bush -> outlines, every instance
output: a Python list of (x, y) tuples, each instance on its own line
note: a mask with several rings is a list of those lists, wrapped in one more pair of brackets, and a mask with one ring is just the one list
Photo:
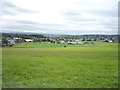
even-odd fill
[(11, 47), (15, 44), (7, 44), (7, 46)]

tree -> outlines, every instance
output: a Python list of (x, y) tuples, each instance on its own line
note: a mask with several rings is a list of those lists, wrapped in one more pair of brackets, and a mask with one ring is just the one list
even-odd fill
[(3, 48), (5, 46), (7, 46), (8, 42), (9, 41), (5, 38), (2, 38), (2, 44)]
[(8, 40), (6, 38), (2, 38), (2, 44), (8, 44)]
[(84, 41), (85, 41), (85, 39), (81, 40)]

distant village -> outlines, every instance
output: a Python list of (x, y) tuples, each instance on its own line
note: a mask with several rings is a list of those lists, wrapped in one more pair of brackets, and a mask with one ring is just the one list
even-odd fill
[(103, 42), (114, 43), (118, 43), (118, 39), (117, 41), (116, 37), (110, 38), (100, 38), (102, 39), (98, 38), (94, 38), (86, 37), (88, 38), (84, 37), (74, 37), (76, 36), (70, 37), (66, 36), (62, 37), (58, 36), (60, 37), (45, 36), (41, 35), (25, 35), (27, 34), (22, 35), (16, 34), (18, 35), (10, 34), (3, 34), (1, 38), (2, 38), (0, 41), (0, 45), (3, 47), (8, 46), (12, 47), (13, 45), (17, 43), (28, 42), (48, 42), (58, 44), (84, 44), (88, 41), (98, 41)]

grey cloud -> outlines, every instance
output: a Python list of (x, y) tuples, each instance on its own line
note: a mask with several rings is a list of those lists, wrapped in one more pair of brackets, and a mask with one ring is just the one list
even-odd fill
[[(40, 23), (32, 21), (24, 20), (9, 20), (10, 21), (14, 22), (12, 23), (20, 24), (24, 24), (25, 25), (26, 24), (39, 26), (64, 26), (66, 25), (60, 24), (55, 24), (47, 23), (49, 24), (45, 23)], [(8, 20), (7, 20), (7, 21), (8, 21)]]
[(64, 12), (60, 12), (64, 15), (69, 16), (80, 16), (81, 15), (80, 12), (74, 11), (68, 11)]
[(13, 30), (11, 29), (18, 30), (39, 30), (40, 28), (34, 26), (28, 25), (9, 25), (1, 27), (4, 29), (2, 30), (6, 29), (10, 29)]
[(20, 24), (27, 25), (39, 25), (41, 23), (31, 21), (25, 20), (8, 20), (12, 23)]
[(38, 27), (29, 25), (6, 25), (8, 26), (3, 26), (2, 28), (5, 32), (6, 30), (11, 31), (20, 32), (31, 31), (35, 31), (38, 32), (36, 31), (40, 32), (42, 31), (42, 32), (47, 30), (48, 32), (49, 29), (47, 27), (45, 28)]
[[(65, 21), (71, 24), (74, 24), (78, 26), (79, 26), (78, 30), (73, 30), (74, 32), (72, 33), (76, 32), (81, 33), (105, 33), (107, 34), (112, 33), (116, 33), (118, 32), (117, 27), (118, 29), (117, 25), (118, 27), (117, 22), (118, 24), (117, 19), (117, 15), (116, 10), (108, 10), (110, 11), (106, 10), (104, 10), (100, 11), (102, 10), (99, 10), (95, 11), (97, 10), (94, 10), (90, 11), (83, 11), (79, 12), (79, 13), (83, 13), (84, 16), (84, 13), (87, 13), (95, 15), (97, 17), (98, 15), (98, 18), (88, 18), (90, 17), (86, 18), (82, 17), (82, 15), (77, 12), (73, 11), (73, 13), (68, 11), (68, 13), (64, 14), (62, 14), (64, 18), (64, 20), (67, 20)], [(98, 25), (98, 29), (96, 30), (89, 30), (91, 29), (85, 30), (81, 30), (81, 28), (79, 28), (84, 26), (85, 27), (89, 26), (88, 27), (94, 26), (93, 25), (97, 27)], [(99, 26), (103, 26), (105, 28), (102, 30), (98, 30), (99, 28)]]
[(36, 11), (29, 10), (22, 8), (21, 8), (8, 1), (1, 1), (2, 5), (2, 9), (1, 7), (0, 11), (2, 11), (2, 15), (15, 15), (21, 13), (39, 13)]
[[(24, 32), (28, 31), (33, 32), (31, 31), (40, 32), (44, 32), (54, 34), (52, 33), (59, 34), (65, 33), (63, 34), (75, 34), (96, 33), (108, 33), (106, 34), (113, 33), (117, 33), (117, 24), (115, 19), (112, 19), (117, 16), (116, 11), (117, 10), (108, 10), (110, 11), (104, 10), (94, 10), (82, 11), (78, 12), (78, 11), (71, 10), (66, 12), (61, 12), (66, 23), (70, 24), (74, 24), (78, 26), (77, 28), (70, 28), (68, 24), (68, 26), (63, 24), (55, 24), (47, 23), (49, 24), (44, 23), (40, 23), (31, 21), (23, 20), (14, 20), (10, 19), (5, 21), (6, 23), (6, 25), (3, 25), (1, 29), (2, 30), (6, 31), (21, 32), (19, 31)], [(6, 1), (2, 2), (4, 7), (3, 9), (3, 13), (7, 15), (15, 15), (21, 13), (37, 13), (34, 11), (28, 10), (21, 8), (18, 7), (14, 5), (10, 2), (4, 2)], [(83, 30), (82, 31), (81, 26), (85, 26), (92, 27), (90, 26), (94, 25), (98, 26), (101, 25), (105, 27), (106, 28), (102, 30), (96, 29), (98, 30)], [(85, 12), (92, 14), (97, 15), (95, 16), (99, 16), (102, 18), (84, 18), (83, 19), (82, 14), (87, 13)], [(109, 20), (107, 21), (107, 23), (105, 19)]]
[(100, 26), (98, 25), (102, 26), (101, 25), (110, 29), (110, 28), (114, 30), (116, 30), (117, 24), (116, 14), (117, 16), (116, 12), (115, 14), (116, 10), (109, 10), (111, 11), (103, 10), (104, 11), (98, 10), (99, 11), (93, 10), (94, 11), (89, 11), (86, 13), (90, 13), (96, 16), (97, 17), (98, 15), (98, 18), (91, 18), (87, 17), (89, 18), (84, 18), (80, 13), (83, 13), (83, 16), (86, 11), (83, 11), (79, 13), (77, 11), (76, 12), (74, 11), (69, 11), (65, 13), (67, 14), (62, 14), (64, 18), (64, 20), (67, 20), (65, 21), (71, 24), (74, 24), (80, 26), (85, 26), (89, 25), (87, 26), (94, 25)]
[(108, 17), (108, 18), (111, 17), (118, 17), (118, 13), (117, 9), (115, 10), (97, 10), (89, 11), (87, 12), (92, 13), (99, 16)]
[(97, 21), (97, 19), (93, 18), (83, 18), (83, 16), (82, 16), (84, 12), (82, 11), (83, 12), (73, 11), (69, 11), (65, 12), (60, 14), (62, 14), (64, 19), (68, 21), (79, 22), (83, 21), (81, 22), (88, 21)]
[(92, 21), (90, 22), (94, 21), (97, 22), (95, 21), (100, 21), (100, 19), (98, 18), (86, 18), (82, 17), (84, 16), (84, 14), (90, 13), (88, 14), (93, 14), (93, 15), (107, 19), (108, 17), (108, 19), (111, 18), (117, 18), (118, 14), (117, 10), (87, 10), (79, 12), (77, 11), (68, 11), (60, 14), (64, 15), (63, 16), (65, 20), (71, 21), (75, 22), (73, 21), (78, 22), (79, 22), (83, 21), (81, 22), (88, 21), (86, 22), (90, 21), (88, 22)]
[(48, 32), (53, 31), (60, 30), (60, 28), (66, 26), (62, 24), (48, 24), (35, 22), (31, 21), (23, 20), (14, 20), (8, 19), (10, 20), (6, 20), (6, 24), (1, 26), (1, 30), (4, 31), (2, 30), (7, 31), (5, 30), (13, 31), (17, 31), (15, 32), (20, 31), (24, 31), (22, 32), (28, 31), (32, 31), (41, 32), (45, 31)]
[(16, 25), (28, 25), (41, 26), (47, 26), (51, 27), (60, 26), (61, 27), (66, 25), (62, 24), (57, 24), (45, 23), (41, 23), (33, 21), (27, 20), (20, 20), (12, 19), (8, 19), (6, 20), (2, 20), (6, 22), (6, 24), (7, 24), (11, 25), (9, 24)]
[[(107, 1), (103, 2), (105, 1), (101, 2), (103, 1), (98, 1), (98, 3), (97, 4), (88, 0), (86, 1), (87, 0), (80, 2), (82, 1), (76, 1), (75, 5), (80, 6), (84, 6), (91, 7), (87, 10), (88, 9), (84, 10), (81, 10), (81, 12), (94, 13), (92, 14), (100, 15), (104, 17), (104, 16), (111, 17), (117, 17), (118, 15), (118, 9), (120, 5), (119, 6), (120, 2), (118, 0), (118, 4), (116, 0), (109, 0), (111, 1), (108, 0), (108, 3), (104, 3)], [(97, 9), (95, 8), (100, 7)]]

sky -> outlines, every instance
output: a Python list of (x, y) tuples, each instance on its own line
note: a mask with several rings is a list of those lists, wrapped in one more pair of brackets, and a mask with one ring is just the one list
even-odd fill
[(76, 34), (74, 35), (89, 34), (117, 34), (118, 32), (118, 1), (120, 0), (1, 0), (0, 3), (0, 32), (22, 32), (29, 33), (27, 32), (35, 33), (54, 34), (67, 34), (71, 35)]

